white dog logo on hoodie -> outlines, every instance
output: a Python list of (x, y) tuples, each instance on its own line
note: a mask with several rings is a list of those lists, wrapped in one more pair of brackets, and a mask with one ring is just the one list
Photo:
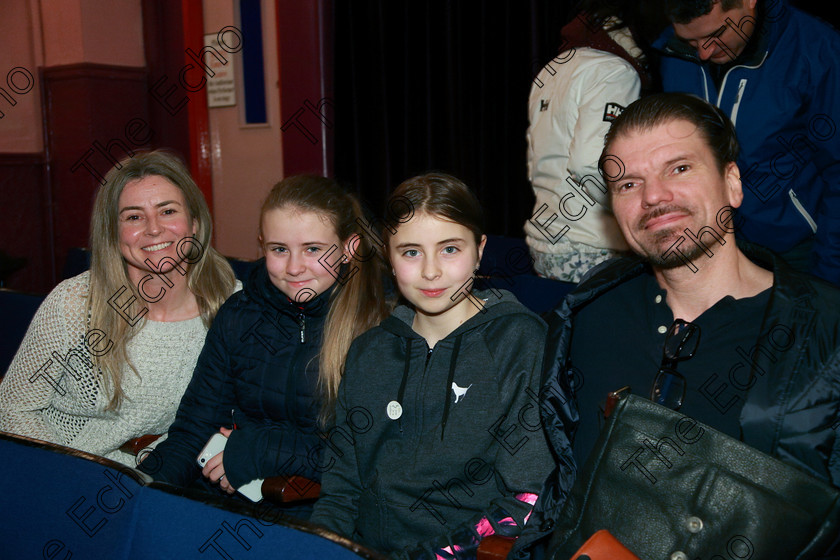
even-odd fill
[(454, 381), (451, 387), (455, 395), (455, 403), (458, 403), (460, 399), (464, 397), (469, 389), (472, 385), (472, 384), (466, 387), (459, 387)]

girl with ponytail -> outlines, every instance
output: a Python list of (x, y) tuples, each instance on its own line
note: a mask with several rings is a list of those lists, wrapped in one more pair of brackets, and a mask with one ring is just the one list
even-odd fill
[[(229, 494), (251, 481), (278, 476), (298, 475), (320, 481), (319, 461), (322, 427), (330, 420), (348, 348), (358, 334), (376, 325), (385, 315), (380, 259), (353, 259), (353, 255), (375, 253), (359, 229), (363, 216), (358, 201), (331, 179), (314, 176), (293, 176), (275, 184), (262, 207), (258, 239), (266, 256), (256, 263), (241, 292), (234, 295), (220, 308), (167, 439), (139, 467), (157, 480), (185, 486), (204, 476), (204, 483), (216, 484)], [(208, 440), (218, 432), (227, 438), (223, 450), (208, 460), (202, 470), (196, 463), (196, 456)]]

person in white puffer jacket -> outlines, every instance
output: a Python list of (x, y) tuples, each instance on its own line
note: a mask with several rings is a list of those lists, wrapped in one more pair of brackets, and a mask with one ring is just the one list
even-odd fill
[(581, 12), (562, 29), (561, 52), (544, 67), (534, 80), (529, 98), (528, 173), (536, 198), (534, 210), (524, 228), (536, 271), (542, 276), (577, 283), (583, 274), (596, 264), (627, 251), (627, 246), (605, 201), (605, 189), (597, 167), (605, 135), (612, 121), (642, 93), (651, 90), (653, 82), (644, 48), (667, 24), (657, 2), (631, 2), (623, 0), (595, 0), (584, 2)]

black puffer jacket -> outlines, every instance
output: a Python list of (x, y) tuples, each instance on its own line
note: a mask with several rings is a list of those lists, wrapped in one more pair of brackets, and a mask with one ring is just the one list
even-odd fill
[[(743, 442), (830, 483), (840, 487), (840, 328), (840, 291), (821, 280), (795, 272), (785, 263), (758, 246), (739, 242), (739, 247), (752, 261), (774, 272), (772, 291), (761, 329), (750, 375), (754, 382), (747, 392), (740, 418)], [(647, 265), (635, 256), (605, 263), (586, 278), (550, 316), (546, 356), (547, 380), (540, 394), (542, 419), (554, 451), (559, 454), (567, 451), (579, 419), (574, 400), (566, 398), (571, 392), (571, 374), (567, 366), (572, 330), (572, 318), (576, 311), (612, 288), (642, 273)], [(547, 480), (525, 536), (517, 544), (511, 558), (524, 558), (523, 549), (550, 532), (567, 496), (574, 471), (562, 464)], [(715, 386), (720, 404), (725, 402), (734, 391), (730, 380), (721, 378)]]
[(320, 403), (316, 395), (319, 352), (324, 321), (329, 305), (329, 291), (304, 304), (293, 303), (271, 283), (263, 259), (254, 268), (242, 291), (233, 294), (220, 309), (208, 334), (191, 381), (183, 397), (167, 440), (158, 445), (156, 456), (141, 463), (140, 468), (158, 480), (181, 486), (186, 486), (201, 475), (195, 458), (209, 438), (223, 426), (229, 428), (235, 423), (237, 428), (228, 439), (223, 458), (226, 476), (232, 486), (238, 487), (256, 478), (295, 474), (318, 480), (319, 438), (317, 419)]

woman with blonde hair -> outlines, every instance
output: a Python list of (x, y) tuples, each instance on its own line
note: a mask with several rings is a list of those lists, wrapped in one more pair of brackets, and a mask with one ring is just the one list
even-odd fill
[(210, 246), (212, 223), (206, 202), (182, 160), (167, 151), (155, 150), (124, 159), (107, 174), (106, 181), (96, 195), (90, 227), (91, 270), (61, 282), (42, 303), (0, 387), (0, 430), (68, 446), (134, 466), (136, 458), (118, 449), (125, 442), (143, 434), (163, 434), (174, 419), (180, 399), (190, 379), (207, 331), (219, 307), (234, 290), (236, 281), (228, 261)]

